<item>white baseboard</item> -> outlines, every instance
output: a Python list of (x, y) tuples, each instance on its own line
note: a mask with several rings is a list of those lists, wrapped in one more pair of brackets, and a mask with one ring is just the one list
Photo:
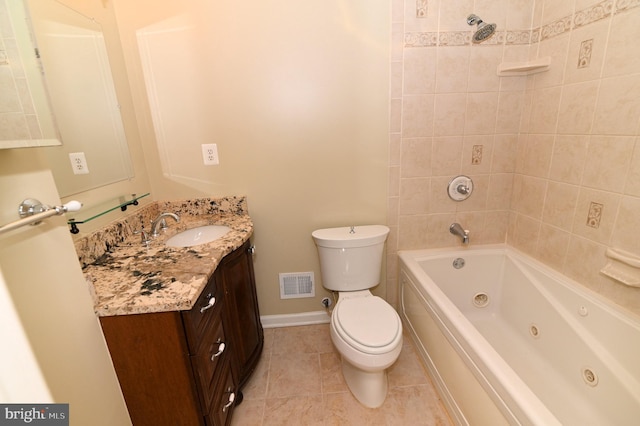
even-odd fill
[(313, 312), (309, 312), (293, 314), (271, 315), (261, 316), (261, 321), (264, 328), (273, 328), (305, 325), (329, 323), (330, 322), (330, 318), (326, 311), (315, 311)]

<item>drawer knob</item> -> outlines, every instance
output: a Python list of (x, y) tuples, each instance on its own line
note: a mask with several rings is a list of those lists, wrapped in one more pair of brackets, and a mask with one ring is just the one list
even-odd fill
[(211, 361), (213, 361), (225, 351), (226, 345), (225, 343), (218, 340), (219, 341), (215, 342), (219, 344), (218, 348), (218, 352), (212, 355), (211, 357)]
[(208, 301), (208, 303), (207, 305), (200, 308), (200, 313), (203, 313), (209, 309), (214, 306), (215, 302), (216, 302), (215, 297), (211, 297)]
[(235, 393), (232, 392), (229, 396), (228, 403), (224, 405), (222, 411), (224, 412), (234, 403), (235, 397)]

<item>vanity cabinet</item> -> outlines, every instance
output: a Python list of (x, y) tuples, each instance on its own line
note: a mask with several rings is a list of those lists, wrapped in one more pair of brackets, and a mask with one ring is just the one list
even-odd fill
[(229, 425), (234, 406), (242, 401), (241, 389), (258, 363), (263, 345), (263, 332), (259, 317), (251, 252), (248, 242), (222, 260), (191, 310), (179, 312), (168, 312), (100, 317), (101, 324), (132, 422), (135, 426), (154, 425)]
[[(232, 360), (233, 369), (237, 374), (238, 383), (240, 387), (244, 385), (255, 368), (261, 353), (263, 341), (263, 330), (261, 325), (258, 306), (252, 258), (251, 254), (253, 249), (247, 245), (245, 249), (236, 251), (225, 257), (220, 267), (216, 269), (215, 281), (221, 284), (224, 290), (224, 295), (226, 306), (233, 306), (235, 309), (225, 309), (225, 324), (234, 349)], [(242, 399), (242, 393), (238, 396)]]

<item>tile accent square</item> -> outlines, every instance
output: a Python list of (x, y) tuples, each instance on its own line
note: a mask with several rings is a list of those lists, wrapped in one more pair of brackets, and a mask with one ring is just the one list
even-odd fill
[(425, 18), (427, 17), (428, 7), (428, 0), (416, 0), (416, 17), (419, 18)]
[(590, 66), (592, 53), (593, 49), (593, 39), (589, 39), (582, 42), (580, 47), (578, 63), (578, 68), (586, 68)]
[(590, 204), (587, 221), (587, 226), (595, 229), (599, 228), (603, 210), (604, 207), (603, 204), (592, 202)]
[(483, 145), (474, 145), (472, 149), (472, 159), (471, 163), (474, 165), (480, 165), (482, 161)]

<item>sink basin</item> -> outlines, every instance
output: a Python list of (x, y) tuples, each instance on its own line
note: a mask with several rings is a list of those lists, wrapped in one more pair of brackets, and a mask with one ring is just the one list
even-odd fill
[(223, 236), (229, 232), (231, 228), (221, 225), (208, 225), (194, 228), (183, 231), (173, 236), (167, 240), (165, 244), (172, 247), (188, 247), (208, 243), (213, 241)]

